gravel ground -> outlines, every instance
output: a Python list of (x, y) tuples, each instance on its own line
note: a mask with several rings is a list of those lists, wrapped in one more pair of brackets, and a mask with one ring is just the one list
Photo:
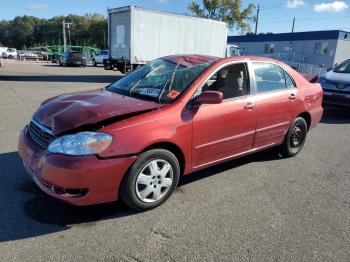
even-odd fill
[(34, 111), (44, 99), (66, 92), (99, 88), (118, 79), (118, 72), (106, 71), (101, 68), (62, 68), (53, 64), (37, 63), (8, 63), (0, 69), (0, 177), (0, 252), (2, 261), (218, 261), (350, 261), (350, 113), (343, 110), (327, 109), (320, 125), (309, 133), (304, 149), (294, 158), (282, 159), (272, 150), (261, 152), (184, 177), (175, 193), (164, 205), (149, 212), (134, 213), (121, 203), (116, 203), (87, 207), (72, 207), (57, 201), (40, 192), (24, 170), (16, 150), (18, 133), (29, 120)]

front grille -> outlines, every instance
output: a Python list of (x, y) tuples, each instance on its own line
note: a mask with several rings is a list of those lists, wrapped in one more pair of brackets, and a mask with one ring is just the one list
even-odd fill
[(53, 140), (53, 135), (51, 131), (47, 128), (43, 126), (34, 120), (32, 120), (29, 125), (29, 133), (33, 140), (43, 148), (46, 149), (51, 141)]

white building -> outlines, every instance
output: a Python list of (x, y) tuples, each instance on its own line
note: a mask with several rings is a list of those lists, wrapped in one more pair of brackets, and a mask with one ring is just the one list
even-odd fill
[(238, 45), (242, 50), (244, 55), (269, 56), (283, 61), (299, 63), (303, 63), (317, 65), (323, 65), (326, 67), (331, 67), (344, 61), (345, 60), (350, 58), (350, 32), (348, 32), (337, 30), (333, 30), (329, 31), (321, 31), (301, 32), (291, 33), (269, 34), (258, 35), (230, 36), (228, 38), (228, 43)]

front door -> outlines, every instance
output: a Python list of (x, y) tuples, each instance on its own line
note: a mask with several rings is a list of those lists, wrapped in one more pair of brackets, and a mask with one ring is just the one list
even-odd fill
[(217, 71), (201, 89), (198, 93), (210, 90), (222, 92), (224, 96), (224, 100), (221, 104), (207, 105), (201, 105), (197, 108), (193, 110), (193, 124), (192, 163), (194, 168), (198, 168), (227, 159), (235, 155), (251, 150), (253, 145), (257, 115), (257, 110), (252, 100), (250, 89), (248, 69), (246, 63), (236, 63), (227, 66)]

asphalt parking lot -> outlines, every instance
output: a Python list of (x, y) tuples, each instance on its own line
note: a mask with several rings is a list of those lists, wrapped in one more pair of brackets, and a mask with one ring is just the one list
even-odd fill
[(184, 177), (174, 195), (163, 206), (143, 213), (132, 212), (120, 202), (88, 207), (73, 207), (54, 200), (40, 191), (25, 172), (17, 152), (17, 138), (21, 129), (30, 119), (33, 112), (43, 100), (62, 93), (99, 88), (120, 78), (119, 72), (106, 71), (102, 68), (61, 68), (54, 64), (10, 63), (0, 69), (0, 247), (1, 261), (201, 261), (350, 261), (350, 113), (343, 110), (327, 109), (320, 125), (309, 133), (305, 147), (298, 156), (288, 159), (280, 159), (274, 150), (265, 151), (221, 165)]

